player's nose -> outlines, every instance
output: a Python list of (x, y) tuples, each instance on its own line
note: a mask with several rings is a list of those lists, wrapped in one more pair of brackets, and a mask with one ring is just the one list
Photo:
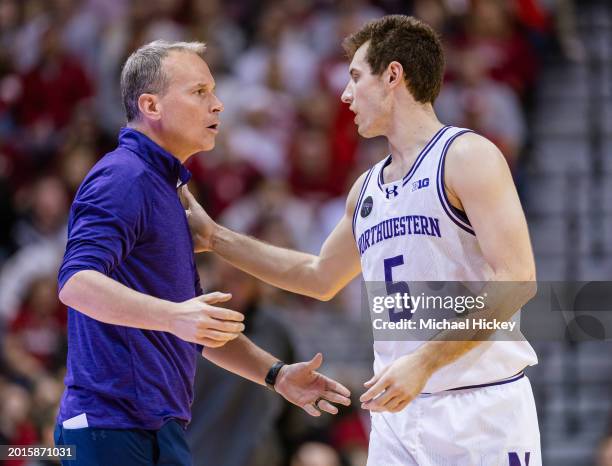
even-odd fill
[(349, 83), (345, 88), (341, 96), (341, 101), (344, 103), (348, 104), (352, 103), (353, 98), (353, 94)]

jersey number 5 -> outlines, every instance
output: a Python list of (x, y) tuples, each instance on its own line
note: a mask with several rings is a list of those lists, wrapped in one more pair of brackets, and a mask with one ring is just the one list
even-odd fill
[[(393, 268), (404, 264), (404, 260), (403, 255), (399, 255), (390, 258), (384, 259), (385, 283), (386, 291), (388, 296), (394, 295), (399, 293), (404, 303), (404, 299), (409, 300), (410, 290), (407, 282), (400, 281), (394, 282), (393, 279)], [(389, 308), (389, 319), (393, 322), (401, 321), (403, 319), (411, 319), (413, 314), (410, 307), (406, 308)], [(407, 302), (411, 304), (411, 300)]]

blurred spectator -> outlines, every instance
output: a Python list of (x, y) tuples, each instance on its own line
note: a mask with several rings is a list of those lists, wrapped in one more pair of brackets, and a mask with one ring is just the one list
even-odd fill
[(41, 242), (47, 239), (52, 240), (59, 236), (64, 238), (68, 211), (68, 200), (65, 188), (61, 181), (56, 176), (46, 176), (37, 180), (34, 185), (27, 192), (23, 192), (21, 201), (18, 207), (20, 211), (20, 218), (16, 223), (13, 232), (15, 242), (21, 247)]
[(293, 466), (341, 466), (341, 461), (337, 452), (331, 446), (318, 442), (309, 442), (302, 445), (294, 455), (291, 460), (290, 465)]
[(507, 158), (511, 168), (515, 168), (517, 160), (525, 141), (526, 130), (520, 102), (511, 88), (504, 84), (492, 80), (487, 74), (487, 65), (476, 51), (468, 49), (459, 52), (456, 57), (458, 62), (457, 69), (457, 79), (445, 85), (436, 101), (435, 106), (439, 117), (444, 123), (472, 129), (493, 141)]
[(60, 36), (61, 32), (57, 26), (51, 25), (45, 31), (41, 38), (41, 58), (32, 69), (21, 76), (23, 89), (20, 97), (16, 104), (17, 122), (24, 127), (28, 145), (38, 158), (45, 159), (53, 155), (53, 151), (59, 144), (58, 131), (66, 126), (70, 120), (74, 110), (88, 98), (92, 96), (94, 91), (92, 82), (88, 78), (82, 65), (65, 51), (61, 43)]
[(330, 440), (335, 449), (341, 453), (351, 466), (365, 466), (367, 462), (367, 456), (369, 441), (370, 418), (369, 414), (360, 409), (358, 400), (354, 400), (352, 406), (343, 413), (330, 429)]
[(227, 141), (229, 151), (249, 163), (265, 176), (269, 178), (285, 178), (287, 171), (287, 151), (289, 143), (289, 135), (293, 125), (293, 104), (287, 95), (262, 87), (250, 86), (245, 88), (242, 94), (243, 100), (240, 107), (241, 114), (229, 130)]
[(96, 12), (86, 0), (54, 0), (54, 15), (61, 31), (61, 39), (63, 48), (80, 62), (90, 76), (95, 72), (96, 62), (99, 51), (100, 44), (98, 39), (101, 31), (104, 25), (103, 20), (103, 16), (96, 14)]
[[(499, 0), (473, 0), (472, 5), (465, 18), (463, 32), (457, 34), (451, 42), (452, 48), (460, 50), (470, 49), (479, 56), (481, 62), (485, 64), (487, 72), (492, 79), (507, 84), (520, 96), (525, 96), (532, 88), (534, 84), (538, 67), (536, 56), (526, 39), (519, 31), (512, 15), (510, 3)], [(459, 57), (452, 49), (447, 55), (449, 72), (453, 78), (459, 65)]]
[(295, 20), (300, 18), (291, 17), (291, 12), (287, 7), (288, 1), (280, 4), (271, 4), (263, 10), (259, 18), (256, 36), (257, 41), (243, 54), (236, 61), (234, 69), (239, 79), (246, 85), (268, 85), (271, 89), (288, 92), (294, 95), (302, 96), (306, 95), (311, 91), (315, 76), (317, 63), (317, 58), (312, 49), (307, 46), (308, 41), (301, 23)]
[(34, 381), (48, 373), (55, 372), (64, 363), (63, 359), (65, 343), (65, 331), (66, 321), (65, 308), (57, 299), (55, 276), (41, 278), (33, 282), (25, 299), (15, 318), (10, 325), (5, 339), (3, 343), (3, 349), (9, 369), (24, 380)]
[(597, 461), (596, 466), (612, 466), (612, 436), (608, 436), (603, 439), (599, 445), (597, 452), (597, 456), (596, 461)]
[[(7, 384), (0, 384), (0, 444), (7, 445), (30, 445), (35, 444), (38, 440), (38, 436), (34, 425), (29, 419), (31, 407), (31, 402), (27, 391), (18, 385), (9, 383)], [(8, 466), (16, 466), (25, 464), (25, 460), (8, 460), (3, 463)]]
[(284, 247), (296, 247), (306, 251), (313, 251), (313, 246), (310, 241), (313, 226), (313, 206), (305, 201), (290, 194), (287, 182), (266, 180), (249, 196), (238, 201), (225, 211), (221, 219), (221, 223), (239, 231), (256, 231), (260, 234), (266, 232), (278, 236), (278, 240), (283, 242)]
[(190, 30), (190, 36), (195, 40), (202, 40), (207, 43), (206, 58), (210, 68), (213, 69), (217, 78), (230, 72), (230, 67), (236, 57), (243, 51), (246, 44), (246, 38), (244, 32), (228, 14), (232, 10), (227, 8), (226, 2), (219, 0), (193, 0), (193, 19)]
[(214, 218), (221, 214), (228, 207), (250, 194), (261, 181), (262, 176), (250, 163), (228, 151), (222, 136), (215, 151), (191, 158), (187, 165), (193, 176), (193, 181), (190, 188), (206, 208), (208, 213)]

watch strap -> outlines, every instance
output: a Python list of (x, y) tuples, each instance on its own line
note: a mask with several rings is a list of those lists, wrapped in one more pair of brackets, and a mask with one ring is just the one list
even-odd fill
[(274, 385), (275, 385), (277, 377), (282, 367), (287, 364), (281, 361), (276, 361), (269, 370), (265, 378), (265, 383), (271, 390), (275, 391)]

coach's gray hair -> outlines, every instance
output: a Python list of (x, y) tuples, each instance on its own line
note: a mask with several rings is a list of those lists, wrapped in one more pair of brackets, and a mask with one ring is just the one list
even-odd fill
[(121, 95), (128, 123), (139, 117), (138, 99), (142, 93), (162, 94), (167, 90), (168, 80), (162, 69), (162, 60), (173, 50), (193, 52), (203, 58), (206, 47), (205, 43), (199, 42), (171, 42), (160, 40), (156, 40), (141, 47), (130, 55), (123, 67), (121, 75)]

